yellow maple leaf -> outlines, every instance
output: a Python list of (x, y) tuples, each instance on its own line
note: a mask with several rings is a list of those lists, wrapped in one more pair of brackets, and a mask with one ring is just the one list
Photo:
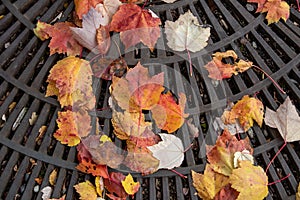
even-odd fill
[(262, 126), (264, 111), (264, 107), (262, 102), (256, 98), (246, 95), (234, 105), (230, 111), (225, 111), (222, 116), (222, 119), (225, 124), (235, 124), (237, 119), (242, 127), (243, 127), (244, 131), (246, 131), (251, 127), (252, 127), (254, 123), (254, 119), (258, 124), (260, 126)]
[(267, 18), (269, 24), (276, 22), (275, 23), (279, 21), (281, 17), (285, 22), (289, 17), (290, 13), (290, 7), (286, 1), (278, 0), (268, 0), (264, 5), (262, 12), (267, 12), (266, 20)]
[(46, 96), (50, 96), (54, 95), (58, 96), (58, 100), (62, 106), (73, 106), (77, 104), (83, 107), (90, 109), (94, 108), (95, 100), (92, 89), (92, 73), (91, 68), (88, 61), (72, 56), (63, 59), (57, 62), (50, 71), (47, 82), (49, 83), (46, 92)]
[(96, 190), (97, 194), (101, 197), (103, 197), (104, 185), (103, 178), (99, 176), (98, 175), (95, 179)]
[(80, 196), (80, 200), (96, 200), (97, 198), (97, 194), (96, 190), (94, 186), (91, 182), (87, 180), (87, 181), (79, 183), (80, 184), (74, 185), (74, 187), (76, 190), (76, 191)]
[(87, 112), (82, 110), (83, 111), (73, 112), (68, 110), (63, 112), (58, 112), (58, 120), (57, 118), (58, 130), (54, 133), (54, 137), (58, 140), (63, 144), (67, 144), (69, 146), (74, 146), (80, 143), (80, 137), (84, 137), (88, 135), (91, 129), (90, 122), (91, 121), (90, 117)]
[(193, 171), (192, 172), (193, 185), (196, 189), (199, 197), (203, 199), (213, 199), (215, 196), (221, 189), (222, 188), (229, 183), (229, 179), (228, 177), (218, 173), (213, 170), (210, 164), (207, 164), (205, 169), (204, 174), (200, 174)]
[(127, 194), (132, 195), (133, 195), (139, 190), (140, 184), (139, 182), (134, 182), (133, 178), (131, 174), (128, 174), (124, 180), (122, 182), (121, 180), (122, 184), (122, 185)]
[(255, 166), (249, 161), (240, 161), (239, 165), (240, 167), (241, 168), (234, 169), (232, 170), (232, 174), (229, 178), (229, 182), (233, 185), (230, 186), (235, 189), (240, 193), (237, 199), (240, 200), (260, 200), (265, 198), (268, 194), (268, 178), (266, 174), (263, 169), (259, 166)]

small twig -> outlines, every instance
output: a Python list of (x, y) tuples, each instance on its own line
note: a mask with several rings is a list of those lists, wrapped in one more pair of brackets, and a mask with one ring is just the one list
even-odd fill
[(289, 173), (288, 175), (280, 179), (270, 183), (268, 183), (268, 186), (278, 183), (288, 178), (291, 174)]
[(269, 163), (265, 171), (266, 171), (266, 174), (271, 164), (279, 154), (282, 150), (287, 144), (286, 140), (284, 140), (284, 142), (283, 146), (279, 149), (275, 155)]
[(253, 65), (251, 66), (259, 70), (265, 74), (272, 82), (280, 91), (281, 92), (284, 94), (287, 94), (285, 92), (278, 84), (273, 78), (262, 69), (259, 67), (255, 65)]
[(186, 180), (187, 176), (185, 176), (182, 174), (173, 169), (171, 169), (169, 170), (176, 174), (180, 176), (181, 178), (185, 178)]

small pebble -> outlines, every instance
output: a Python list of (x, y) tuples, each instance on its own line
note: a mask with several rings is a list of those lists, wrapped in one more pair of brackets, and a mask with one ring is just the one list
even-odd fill
[(5, 49), (9, 47), (10, 46), (10, 42), (8, 42), (4, 44)]
[(250, 4), (246, 4), (246, 7), (249, 12), (255, 11), (254, 10), (254, 6)]
[(34, 190), (35, 193), (39, 192), (39, 185), (36, 185), (33, 190)]
[(257, 46), (256, 42), (252, 42), (253, 49), (254, 47), (256, 50)]

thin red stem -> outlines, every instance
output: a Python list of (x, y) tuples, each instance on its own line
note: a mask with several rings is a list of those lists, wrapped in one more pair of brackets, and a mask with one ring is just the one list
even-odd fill
[(282, 150), (287, 144), (286, 139), (283, 145), (277, 152), (270, 162), (269, 163), (266, 169), (266, 174), (271, 164), (279, 154)]
[(192, 67), (192, 63), (190, 53), (188, 49), (186, 49), (189, 61), (189, 64), (190, 76), (194, 75), (193, 74), (193, 72), (192, 69), (193, 71)]
[(280, 179), (270, 183), (268, 183), (268, 186), (278, 183), (288, 178), (291, 174), (289, 173), (288, 175)]
[(182, 174), (173, 169), (169, 170), (176, 174), (180, 176), (181, 177), (186, 179), (188, 177), (186, 176), (185, 176)]
[(265, 74), (272, 82), (283, 94), (286, 94), (284, 91), (273, 78), (262, 69), (259, 67), (255, 65), (252, 65), (253, 67), (259, 70)]
[(296, 0), (298, 9), (299, 13), (300, 11), (300, 7), (299, 0)]
[(143, 5), (142, 8), (143, 10), (145, 6), (146, 6), (148, 2), (148, 0), (146, 0)]
[(193, 143), (191, 143), (184, 151), (183, 153), (187, 152), (193, 145)]

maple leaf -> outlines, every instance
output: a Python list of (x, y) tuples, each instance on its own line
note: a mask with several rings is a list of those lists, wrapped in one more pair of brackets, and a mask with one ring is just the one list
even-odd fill
[(194, 52), (200, 51), (202, 49), (206, 46), (207, 46), (207, 40), (209, 39), (210, 33), (210, 29), (209, 27), (205, 28), (200, 25), (199, 24), (198, 19), (189, 11), (184, 14), (179, 16), (178, 20), (174, 22), (170, 21), (166, 21), (165, 24), (165, 31), (168, 42), (168, 46), (172, 49), (176, 51), (181, 51), (188, 50)]
[(92, 65), (92, 69), (95, 77), (101, 78), (107, 80), (112, 80), (112, 76), (121, 77), (127, 72), (128, 68), (126, 61), (121, 57), (122, 58), (115, 59), (115, 60), (107, 58), (101, 58), (96, 62)]
[(123, 187), (127, 194), (132, 195), (133, 195), (138, 191), (140, 187), (140, 183), (134, 181), (132, 176), (130, 175), (132, 174), (128, 174), (125, 178), (125, 179), (121, 181)]
[(103, 197), (104, 186), (103, 177), (98, 176), (95, 178), (95, 182), (96, 190), (97, 194), (101, 197)]
[(122, 3), (118, 0), (104, 0), (103, 3), (99, 4), (96, 6), (96, 10), (101, 13), (104, 20), (104, 26), (108, 25), (111, 21), (113, 16), (117, 11), (118, 10), (120, 5), (122, 5)]
[(109, 178), (107, 167), (106, 165), (101, 165), (97, 164), (92, 160), (92, 156), (82, 143), (80, 143), (77, 147), (77, 156), (79, 163), (77, 167), (75, 168), (82, 172), (91, 174), (94, 176), (100, 176), (104, 178)]
[(153, 119), (155, 120), (157, 126), (161, 129), (165, 130), (169, 133), (175, 132), (177, 129), (181, 127), (184, 122), (184, 119), (189, 115), (184, 113), (184, 111), (186, 100), (186, 96), (182, 93), (179, 94), (179, 103), (176, 102), (171, 92), (167, 92), (166, 94), (161, 94), (158, 103), (151, 110)]
[[(82, 143), (92, 156), (94, 162), (101, 165), (107, 165), (112, 168), (117, 168), (122, 162), (124, 158), (119, 152), (118, 148), (114, 143), (110, 141), (106, 141), (100, 144), (100, 140), (101, 136), (99, 135), (91, 135), (82, 140)], [(113, 158), (113, 159), (110, 158), (114, 157)]]
[(280, 0), (267, 0), (263, 7), (262, 12), (267, 12), (267, 14), (266, 18), (268, 21), (268, 25), (275, 22), (278, 22), (280, 19), (281, 18), (285, 21), (289, 18), (290, 12), (290, 7), (287, 2)]
[(124, 181), (125, 177), (122, 173), (115, 172), (111, 172), (110, 174), (110, 178), (108, 179), (104, 179), (104, 185), (105, 187), (109, 193), (107, 194), (106, 194), (109, 198), (119, 200), (125, 200), (127, 197), (128, 196), (122, 185), (122, 181)]
[(151, 128), (146, 128), (144, 132), (138, 136), (136, 137), (132, 136), (128, 138), (126, 142), (128, 154), (125, 160), (124, 164), (134, 171), (140, 172), (144, 174), (149, 174), (154, 172), (158, 170), (159, 162), (159, 160), (155, 158), (152, 154), (152, 153), (147, 147), (157, 144), (160, 140), (159, 136), (153, 133), (150, 129)]
[(74, 0), (75, 7), (75, 11), (77, 14), (80, 20), (81, 18), (82, 20), (82, 16), (87, 13), (88, 13), (88, 12), (91, 8), (95, 8), (97, 4), (101, 3), (104, 1), (102, 0)]
[(232, 188), (230, 184), (227, 185), (220, 189), (220, 191), (215, 195), (214, 200), (236, 200), (239, 194), (240, 193), (236, 191), (236, 190)]
[(134, 68), (128, 70), (127, 75), (123, 78), (113, 77), (112, 81), (111, 90), (111, 94), (121, 108), (126, 110), (130, 112), (139, 112), (142, 110), (149, 110), (159, 101), (161, 93), (164, 89), (163, 85), (164, 79), (164, 73), (161, 73), (154, 76), (150, 77), (148, 73), (148, 69), (143, 67), (139, 62)]
[(118, 138), (122, 140), (126, 140), (130, 137), (134, 136), (137, 137), (141, 135), (145, 130), (147, 127), (151, 129), (152, 123), (150, 122), (145, 122), (145, 117), (139, 113), (130, 113), (125, 111), (124, 113), (120, 112), (113, 111), (112, 120), (112, 124), (114, 128), (114, 133)]
[(80, 55), (82, 51), (82, 46), (78, 44), (78, 43), (73, 36), (73, 35), (70, 28), (76, 26), (70, 22), (59, 22), (54, 24), (53, 26), (43, 22), (39, 21), (38, 20), (37, 26), (34, 30), (34, 33), (42, 40), (48, 39), (50, 36), (51, 38), (50, 42), (48, 46), (50, 49), (50, 55), (54, 54), (55, 53), (67, 53), (68, 56), (73, 56)]
[(67, 144), (69, 146), (74, 146), (80, 143), (80, 137), (84, 137), (88, 135), (91, 129), (90, 123), (91, 121), (90, 117), (86, 111), (77, 112), (73, 112), (68, 110), (63, 112), (58, 112), (58, 117), (56, 121), (58, 126), (58, 130), (55, 132), (53, 136), (63, 144)]
[(213, 170), (209, 164), (207, 164), (203, 175), (195, 172), (193, 170), (192, 173), (193, 185), (197, 191), (198, 196), (203, 199), (213, 199), (220, 190), (229, 183), (229, 178), (221, 174), (217, 173)]
[(254, 163), (254, 158), (250, 153), (248, 150), (244, 150), (241, 152), (238, 151), (234, 153), (234, 168), (237, 168), (238, 166), (238, 162), (243, 160), (247, 160), (250, 161), (253, 165)]
[(246, 131), (251, 127), (253, 126), (254, 120), (258, 123), (259, 126), (262, 126), (264, 111), (264, 107), (262, 102), (256, 98), (246, 95), (234, 105), (230, 111), (224, 111), (222, 118), (224, 124), (235, 124), (237, 119), (242, 127), (243, 127), (244, 131)]
[(234, 168), (234, 155), (236, 152), (240, 152), (244, 150), (248, 150), (250, 154), (253, 154), (253, 150), (250, 144), (250, 142), (249, 138), (247, 138), (243, 140), (237, 140), (237, 138), (236, 137), (231, 135), (229, 131), (225, 128), (222, 135), (218, 137), (215, 145), (209, 149), (207, 151), (207, 159), (214, 171), (220, 173), (224, 175), (229, 176)]
[[(98, 48), (98, 44), (96, 36), (97, 34), (97, 30), (102, 26), (100, 25), (105, 26), (105, 22), (103, 17), (102, 14), (95, 9), (91, 8), (88, 13), (82, 16), (82, 28), (72, 27), (70, 28), (72, 32), (73, 36), (80, 44), (96, 54), (100, 53), (100, 48)], [(110, 41), (106, 36), (104, 42), (106, 42)]]
[(257, 7), (256, 13), (261, 12), (263, 10), (264, 4), (265, 4), (267, 0), (247, 0), (247, 2), (252, 3), (257, 3), (258, 5), (258, 9)]
[(113, 16), (110, 26), (110, 31), (120, 32), (120, 36), (121, 40), (124, 44), (126, 49), (130, 47), (135, 45), (140, 42), (149, 47), (152, 52), (153, 50), (158, 38), (160, 37), (160, 30), (159, 25), (162, 23), (158, 17), (154, 16), (147, 10), (143, 9), (137, 5), (133, 4), (124, 4), (119, 7), (119, 9)]
[(47, 82), (49, 83), (47, 87), (46, 96), (57, 95), (61, 106), (84, 107), (90, 110), (95, 107), (95, 100), (92, 89), (92, 73), (91, 68), (88, 61), (72, 56), (63, 59), (57, 62), (52, 68), (48, 77)]
[(265, 118), (264, 120), (266, 124), (267, 125), (273, 128), (277, 128), (283, 139), (287, 142), (299, 141), (300, 139), (300, 118), (295, 106), (292, 103), (289, 97), (289, 95), (284, 102), (284, 103), (280, 105), (276, 112), (268, 108), (266, 108)]
[(232, 171), (232, 175), (229, 178), (229, 182), (231, 183), (231, 187), (235, 189), (240, 193), (237, 199), (238, 200), (260, 200), (265, 198), (268, 194), (268, 178), (263, 169), (259, 166), (253, 166), (251, 162), (249, 161), (240, 161), (239, 166), (240, 164), (240, 168), (235, 169)]
[[(253, 63), (249, 61), (245, 61), (241, 59), (237, 62), (236, 61), (238, 57), (234, 51), (233, 50), (229, 50), (225, 52), (217, 52), (213, 54), (213, 60), (207, 63), (204, 67), (208, 70), (209, 74), (209, 77), (216, 80), (221, 80), (226, 78), (230, 78), (233, 75), (237, 75), (239, 71), (241, 73), (245, 71), (251, 67)], [(223, 60), (225, 58), (231, 58), (234, 60), (234, 64), (227, 64), (222, 62), (222, 58)]]
[(155, 158), (159, 160), (159, 164), (158, 169), (172, 169), (175, 167), (179, 167), (184, 159), (184, 148), (181, 140), (177, 137), (173, 135), (169, 134), (159, 134), (162, 140), (157, 144), (150, 146), (147, 147), (152, 153)]
[(97, 194), (96, 190), (94, 186), (91, 182), (87, 180), (87, 181), (79, 183), (75, 185), (74, 186), (74, 187), (76, 191), (80, 196), (80, 198), (78, 199), (85, 200), (96, 200), (97, 198)]

